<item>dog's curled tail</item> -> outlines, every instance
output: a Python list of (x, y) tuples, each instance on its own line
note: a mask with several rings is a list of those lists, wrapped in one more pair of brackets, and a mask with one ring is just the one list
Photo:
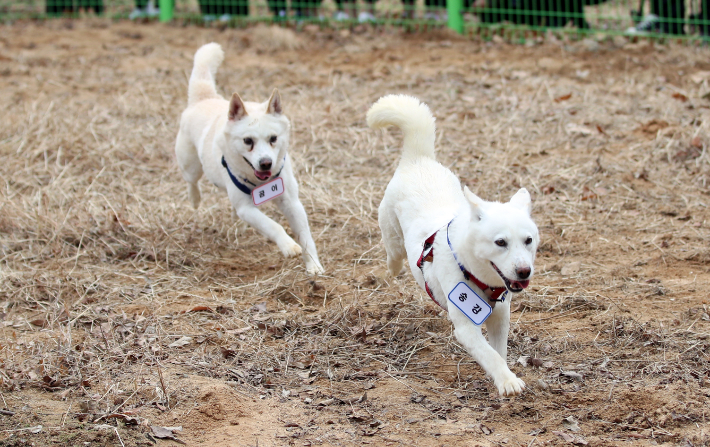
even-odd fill
[(199, 48), (194, 57), (194, 64), (188, 87), (188, 105), (192, 105), (202, 100), (219, 97), (215, 84), (215, 75), (224, 58), (224, 53), (220, 45), (214, 42), (206, 44)]
[(415, 97), (404, 95), (388, 95), (379, 99), (370, 109), (367, 114), (367, 123), (372, 128), (381, 128), (391, 125), (398, 127), (402, 130), (404, 137), (402, 160), (410, 160), (422, 157), (435, 158), (434, 150), (435, 144), (435, 120), (427, 105), (421, 102)]

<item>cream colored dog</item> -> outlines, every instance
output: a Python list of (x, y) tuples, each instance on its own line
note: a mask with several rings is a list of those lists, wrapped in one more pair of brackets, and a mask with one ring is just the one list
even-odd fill
[[(539, 239), (537, 227), (531, 219), (531, 199), (527, 190), (521, 189), (506, 203), (486, 202), (461, 185), (455, 174), (434, 160), (435, 124), (428, 107), (415, 98), (401, 95), (389, 95), (378, 100), (367, 113), (369, 127), (379, 128), (392, 125), (402, 128), (404, 138), (402, 158), (387, 188), (379, 209), (379, 222), (386, 252), (389, 274), (398, 275), (406, 258), (415, 278), (437, 304), (446, 309), (455, 329), (455, 337), (492, 378), (501, 395), (512, 396), (522, 392), (525, 383), (511, 372), (506, 362), (510, 314), (510, 302), (507, 292), (519, 292), (528, 286), (533, 273), (533, 264)], [(485, 322), (490, 343), (485, 340), (480, 327)]]
[[(282, 102), (278, 91), (274, 90), (269, 100), (263, 103), (243, 102), (236, 92), (228, 102), (216, 92), (214, 77), (225, 55), (216, 42), (202, 46), (195, 55), (194, 65), (188, 88), (188, 105), (181, 118), (176, 144), (176, 155), (183, 177), (189, 184), (188, 194), (193, 206), (197, 208), (200, 201), (198, 182), (204, 173), (213, 184), (226, 191), (237, 215), (275, 243), (287, 258), (302, 253), (307, 273), (318, 274), (325, 272), (319, 261), (315, 244), (311, 235), (305, 210), (298, 197), (298, 184), (294, 176), (288, 154), (290, 122), (282, 112)], [(265, 215), (257, 206), (272, 199), (286, 217), (291, 227), (299, 238), (300, 246), (286, 232), (283, 227)]]

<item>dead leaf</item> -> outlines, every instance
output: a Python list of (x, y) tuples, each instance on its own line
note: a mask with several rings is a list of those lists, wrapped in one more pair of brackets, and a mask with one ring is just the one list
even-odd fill
[(224, 306), (221, 305), (216, 307), (216, 312), (223, 315), (230, 315), (234, 312), (231, 308)]
[(29, 323), (35, 326), (41, 327), (43, 328), (49, 325), (48, 321), (44, 318), (39, 318), (37, 319), (36, 319), (29, 321)]
[(669, 123), (666, 121), (653, 119), (642, 125), (639, 129), (640, 130), (645, 133), (650, 134), (655, 136), (659, 130), (669, 127)]
[(342, 399), (340, 400), (344, 403), (349, 404), (361, 403), (366, 401), (367, 399), (367, 393), (366, 391), (363, 395), (359, 396), (352, 396), (348, 398)]
[(698, 149), (702, 149), (703, 147), (703, 143), (699, 136), (698, 138), (697, 136), (693, 138), (691, 142), (691, 146), (696, 148)]
[(565, 95), (564, 95), (554, 99), (554, 101), (558, 103), (564, 101), (568, 100), (572, 97), (572, 93), (569, 94)]
[(564, 440), (570, 443), (578, 445), (587, 445), (588, 443), (583, 437), (579, 436), (572, 435), (568, 433), (559, 431), (553, 431), (552, 433), (558, 436)]
[(519, 362), (522, 366), (526, 367), (530, 365), (529, 361), (530, 359), (530, 357), (526, 355), (522, 356), (520, 356), (517, 361), (518, 364)]
[(220, 349), (221, 353), (225, 359), (228, 359), (233, 357), (236, 356), (237, 352), (238, 352), (238, 348), (221, 346)]
[(690, 148), (677, 151), (672, 158), (675, 162), (684, 162), (690, 160), (696, 159), (702, 155), (702, 150), (692, 145)]
[(581, 199), (582, 201), (593, 200), (598, 198), (598, 197), (597, 193), (593, 191), (586, 186), (584, 186), (583, 189), (583, 193)]
[(673, 98), (682, 102), (686, 102), (688, 99), (688, 97), (683, 94), (679, 93), (680, 92), (676, 92), (672, 94), (672, 96)]
[(366, 336), (370, 333), (374, 326), (374, 324), (359, 326), (354, 326), (350, 328), (352, 335), (356, 337), (359, 341), (364, 342), (366, 341)]
[(569, 417), (563, 419), (562, 424), (566, 429), (572, 431), (572, 432), (576, 432), (580, 431), (580, 426), (579, 428), (578, 422), (573, 416), (569, 416)]
[(588, 127), (572, 123), (568, 123), (565, 127), (567, 133), (571, 134), (592, 135), (593, 133), (594, 132), (590, 129)]
[(365, 413), (353, 413), (347, 416), (351, 421), (360, 423), (362, 422), (366, 422), (371, 420), (371, 416), (369, 414)]
[(226, 334), (235, 335), (241, 334), (250, 330), (252, 330), (252, 327), (250, 326), (246, 327), (237, 329), (229, 330), (225, 331)]
[(568, 442), (570, 442), (574, 441), (575, 437), (573, 435), (563, 432), (557, 431), (553, 431), (552, 433), (559, 436), (559, 437)]
[(579, 272), (581, 267), (581, 263), (578, 261), (574, 261), (576, 262), (571, 262), (565, 265), (561, 270), (561, 274), (564, 276), (570, 276)]
[(126, 414), (120, 413), (113, 413), (115, 414), (110, 414), (104, 417), (104, 419), (109, 419), (114, 418), (118, 419), (122, 421), (127, 425), (138, 425), (139, 423), (140, 422), (138, 418), (132, 417)]
[(583, 381), (583, 375), (578, 373), (574, 371), (562, 371), (561, 370), (560, 375), (571, 378), (572, 379), (578, 381)]
[(596, 125), (596, 127), (597, 131), (601, 134), (607, 135), (606, 133), (600, 125)]
[(546, 195), (555, 192), (555, 187), (551, 185), (547, 185), (542, 188), (542, 193)]
[(185, 312), (204, 312), (202, 311), (210, 312), (214, 312), (214, 310), (207, 306), (197, 306)]
[(250, 308), (250, 312), (255, 312), (262, 313), (267, 312), (266, 302), (261, 302), (263, 303), (258, 303), (254, 305)]
[(272, 325), (267, 325), (266, 330), (267, 332), (276, 338), (280, 338), (284, 336), (284, 328), (280, 326)]
[(155, 437), (161, 439), (167, 439), (180, 443), (178, 444), (187, 444), (181, 440), (177, 439), (173, 433), (173, 430), (166, 427), (155, 426), (151, 426), (152, 434)]
[(690, 75), (690, 78), (694, 83), (699, 84), (706, 80), (710, 80), (710, 71), (700, 71), (692, 75)]
[(310, 357), (312, 358), (307, 358), (303, 360), (299, 361), (296, 361), (290, 364), (293, 366), (300, 369), (305, 369), (310, 368), (313, 364), (315, 360), (314, 356)]
[(177, 348), (182, 347), (188, 345), (192, 342), (192, 337), (186, 336), (184, 336), (179, 339), (168, 345), (168, 347), (175, 348)]

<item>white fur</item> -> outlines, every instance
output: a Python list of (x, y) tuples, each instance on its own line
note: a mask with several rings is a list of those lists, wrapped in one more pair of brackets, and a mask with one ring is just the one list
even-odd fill
[[(323, 273), (305, 210), (298, 197), (298, 184), (294, 176), (288, 153), (290, 122), (283, 113), (280, 95), (276, 89), (265, 103), (243, 102), (235, 92), (229, 102), (217, 93), (214, 80), (216, 72), (225, 55), (218, 43), (210, 43), (201, 47), (195, 55), (194, 66), (188, 88), (188, 106), (182, 115), (176, 143), (176, 155), (184, 179), (189, 183), (188, 192), (192, 205), (197, 208), (200, 201), (199, 179), (204, 175), (215, 185), (226, 191), (237, 215), (275, 243), (286, 257), (302, 254), (307, 273), (312, 274)], [(280, 170), (284, 185), (284, 193), (273, 200), (286, 217), (291, 227), (298, 237), (300, 246), (287, 234), (283, 227), (268, 217), (253, 204), (252, 197), (239, 190), (230, 179), (227, 170), (220, 164), (223, 156), (233, 174), (240, 178), (245, 178), (257, 185), (267, 182), (256, 175), (260, 160), (270, 160), (272, 177)], [(246, 145), (247, 137), (254, 143)]]
[[(402, 95), (390, 95), (379, 99), (366, 114), (370, 127), (398, 126), (403, 130), (404, 144), (402, 157), (379, 208), (379, 222), (386, 252), (389, 274), (398, 275), (406, 258), (417, 282), (423, 288), (426, 280), (439, 304), (449, 311), (449, 317), (454, 325), (456, 338), (492, 378), (500, 394), (510, 396), (520, 394), (526, 385), (506, 366), (507, 340), (510, 323), (510, 292), (504, 303), (497, 303), (486, 323), (490, 345), (486, 340), (480, 328), (472, 323), (456, 306), (448, 306), (446, 296), (464, 278), (447, 243), (446, 224), (453, 219), (449, 231), (450, 241), (461, 263), (480, 280), (492, 287), (503, 287), (506, 283), (490, 263), (495, 264), (508, 281), (519, 281), (526, 268), (532, 278), (535, 254), (539, 239), (537, 228), (530, 216), (531, 197), (523, 187), (507, 203), (489, 202), (482, 200), (461, 184), (452, 172), (434, 160), (435, 123), (428, 107), (415, 98)], [(422, 252), (425, 239), (439, 229), (434, 244), (434, 261), (425, 263), (424, 276), (416, 264)], [(466, 282), (484, 298), (482, 291), (472, 282)], [(506, 242), (505, 248), (495, 243), (501, 240)]]

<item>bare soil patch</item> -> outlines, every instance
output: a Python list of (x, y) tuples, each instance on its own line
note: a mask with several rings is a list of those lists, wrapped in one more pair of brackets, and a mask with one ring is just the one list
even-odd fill
[[(708, 292), (710, 281), (710, 159), (710, 64), (707, 49), (645, 43), (555, 41), (529, 46), (474, 42), (441, 32), (414, 34), (362, 28), (332, 31), (310, 26), (300, 33), (147, 25), (91, 19), (0, 26), (0, 155), (0, 380), (1, 386), (0, 445), (180, 445), (171, 439), (157, 439), (151, 426), (172, 428), (174, 437), (190, 445), (415, 445), (419, 446), (648, 445), (708, 445), (710, 386)], [(363, 117), (373, 101), (387, 93), (410, 93), (428, 103), (438, 120), (438, 158), (482, 198), (505, 201), (522, 185), (531, 191), (542, 239), (532, 287), (514, 298), (509, 362), (529, 387), (518, 399), (500, 399), (482, 371), (452, 338), (451, 325), (406, 272), (392, 280), (381, 280), (385, 257), (377, 224), (377, 206), (399, 156), (400, 135), (367, 130)], [(300, 259), (283, 260), (275, 245), (233, 219), (225, 196), (205, 182), (202, 208), (192, 210), (172, 150), (195, 50), (206, 42), (220, 41), (228, 55), (217, 77), (223, 94), (237, 90), (245, 100), (265, 100), (273, 87), (279, 87), (293, 126), (291, 154), (326, 276), (307, 278)], [(283, 223), (278, 211), (266, 211)]]

